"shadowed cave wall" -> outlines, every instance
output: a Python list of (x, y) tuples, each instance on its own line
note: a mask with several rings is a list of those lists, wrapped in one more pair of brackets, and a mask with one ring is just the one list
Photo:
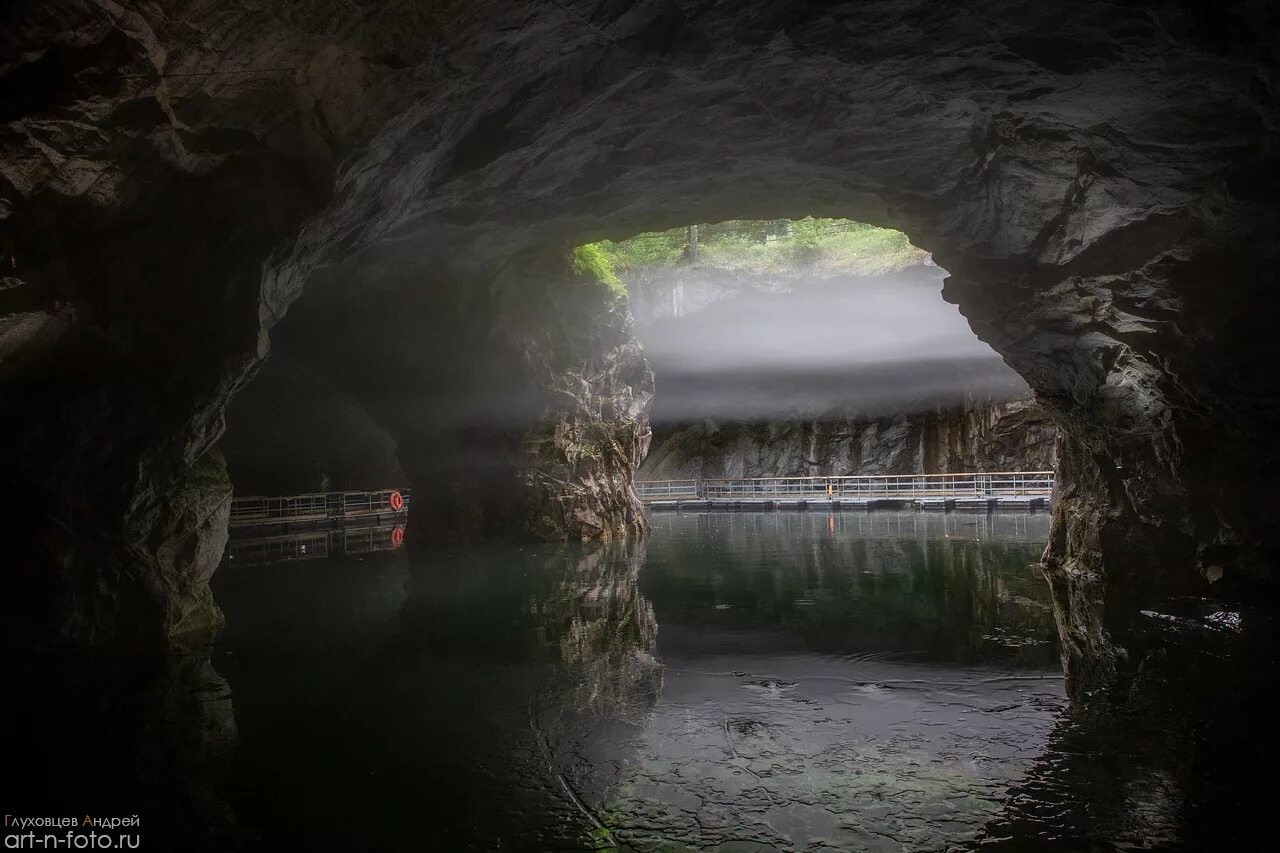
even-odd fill
[[(1073, 685), (1119, 685), (1147, 654), (1140, 610), (1189, 596), (1264, 607), (1274, 600), (1275, 539), (1266, 497), (1276, 490), (1277, 393), (1264, 348), (1277, 314), (1277, 187), (1274, 10), (1257, 3), (1224, 4), (1207, 15), (1184, 3), (971, 4), (962, 10), (905, 0), (852, 4), (650, 2), (386, 4), (375, 14), (242, 3), (126, 9), (72, 1), (10, 4), (0, 43), (2, 244), (10, 265), (0, 295), (0, 411), (6, 522), (22, 545), (3, 577), (5, 601), (42, 602), (4, 620), (11, 638), (154, 644), (218, 619), (206, 586), (230, 488), (214, 448), (228, 402), (268, 353), (268, 331), (290, 310), (331, 319), (331, 341), (365, 382), (361, 401), (397, 442), (410, 483), (432, 482), (450, 529), (524, 528), (551, 537), (617, 534), (642, 529), (628, 478), (645, 442), (646, 371), (619, 308), (598, 296), (570, 306), (563, 253), (585, 241), (728, 217), (845, 216), (903, 230), (951, 272), (943, 293), (1035, 391), (1064, 434), (1053, 536), (1045, 558)], [(477, 430), (452, 427), (457, 444), (507, 449), (475, 501), (455, 468), (414, 442), (450, 427), (418, 391), (425, 357), (498, 390), (534, 391), (515, 428), (487, 442)], [(494, 338), (495, 364), (470, 364), (423, 332), (444, 322), (448, 340)], [(422, 405), (379, 411), (379, 368)], [(506, 298), (532, 292), (537, 312)]]
[(233, 400), (227, 411), (227, 428), (219, 444), (237, 495), (280, 495), (322, 491), (385, 489), (402, 486), (406, 479), (397, 459), (395, 443), (354, 398), (325, 378), (300, 359), (277, 347), (251, 384)]

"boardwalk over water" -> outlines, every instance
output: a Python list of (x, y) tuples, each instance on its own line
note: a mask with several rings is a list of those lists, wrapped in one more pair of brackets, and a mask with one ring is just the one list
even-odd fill
[[(1041, 471), (950, 474), (867, 475), (848, 476), (638, 481), (633, 486), (640, 499), (652, 509), (730, 509), (911, 507), (941, 509), (1039, 508), (1047, 505), (1053, 491), (1054, 473)], [(341, 526), (356, 523), (376, 525), (400, 523), (409, 510), (410, 490), (349, 491), (281, 496), (236, 497), (232, 502), (230, 526), (235, 529)]]
[(372, 491), (349, 491), (305, 494), (285, 496), (257, 496), (235, 497), (232, 502), (230, 524), (232, 528), (257, 528), (295, 525), (312, 527), (344, 525), (352, 522), (377, 523), (404, 518), (408, 511), (410, 496), (409, 489), (387, 489)]
[(691, 509), (811, 507), (818, 508), (861, 508), (894, 507), (994, 509), (1004, 507), (1034, 508), (1047, 506), (1053, 492), (1054, 472), (994, 472), (945, 474), (869, 475), (642, 481), (635, 482), (636, 493), (645, 504), (654, 509)]

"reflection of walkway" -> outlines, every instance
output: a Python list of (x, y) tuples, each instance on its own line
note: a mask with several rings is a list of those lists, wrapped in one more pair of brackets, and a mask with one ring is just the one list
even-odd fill
[(1035, 540), (1046, 535), (1047, 517), (1015, 512), (992, 514), (952, 514), (937, 512), (900, 512), (882, 511), (871, 513), (856, 512), (833, 514), (828, 528), (831, 532), (855, 535), (861, 538), (900, 538), (904, 537), (951, 540), (1026, 542)]
[(404, 530), (399, 524), (373, 527), (350, 527), (325, 530), (308, 530), (273, 536), (233, 536), (228, 543), (225, 559), (239, 564), (254, 565), (327, 558), (331, 556), (354, 555), (397, 550), (403, 546)]
[(665, 513), (652, 519), (653, 526), (662, 527), (682, 524), (682, 519), (707, 519), (697, 530), (699, 535), (706, 533), (705, 525), (729, 524), (728, 530), (739, 522), (751, 531), (770, 530), (785, 535), (815, 538), (819, 541), (836, 536), (864, 539), (906, 539), (921, 540), (1032, 543), (1041, 548), (1047, 539), (1050, 520), (1049, 514), (1012, 511), (988, 513), (946, 513), (938, 511), (907, 511), (879, 510), (871, 512), (845, 510), (799, 513), (740, 513), (729, 511), (706, 511), (696, 508), (688, 511)]

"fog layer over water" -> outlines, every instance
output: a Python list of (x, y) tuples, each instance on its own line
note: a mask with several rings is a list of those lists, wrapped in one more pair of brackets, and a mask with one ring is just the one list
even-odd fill
[(947, 273), (934, 265), (922, 265), (892, 275), (811, 277), (800, 271), (783, 276), (739, 276), (727, 271), (680, 267), (629, 281), (637, 334), (659, 378), (653, 417), (656, 422), (685, 421), (708, 417), (747, 421), (846, 408), (870, 416), (960, 402), (967, 395), (1004, 400), (1029, 396), (1025, 382), (976, 336), (956, 307), (943, 301), (940, 288)]

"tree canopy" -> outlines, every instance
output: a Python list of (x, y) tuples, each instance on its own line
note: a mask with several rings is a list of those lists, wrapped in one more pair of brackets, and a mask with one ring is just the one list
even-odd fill
[(642, 234), (623, 241), (602, 241), (593, 245), (616, 274), (688, 264), (755, 272), (787, 272), (801, 270), (832, 274), (842, 273), (873, 275), (893, 272), (925, 262), (927, 253), (911, 244), (904, 233), (850, 220), (807, 217), (800, 220), (736, 220), (696, 226), (696, 252), (691, 248), (690, 228), (684, 227)]

